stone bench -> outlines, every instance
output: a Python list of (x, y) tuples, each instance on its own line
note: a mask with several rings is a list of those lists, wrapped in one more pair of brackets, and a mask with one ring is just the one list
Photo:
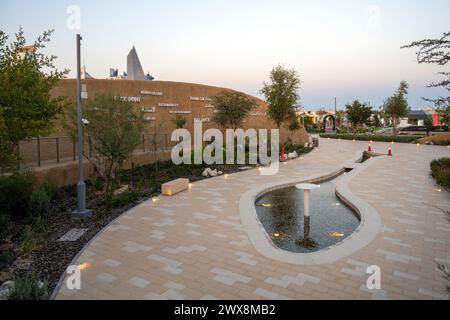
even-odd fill
[(181, 178), (162, 184), (162, 194), (167, 196), (171, 196), (188, 189), (189, 187), (189, 179)]

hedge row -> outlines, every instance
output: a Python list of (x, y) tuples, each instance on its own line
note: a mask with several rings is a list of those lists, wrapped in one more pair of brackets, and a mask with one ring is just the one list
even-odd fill
[(327, 138), (349, 140), (354, 140), (352, 139), (363, 141), (373, 141), (386, 142), (390, 142), (395, 141), (393, 142), (409, 143), (414, 142), (419, 137), (415, 136), (398, 136), (395, 138), (391, 136), (377, 135), (363, 135), (343, 134), (320, 134), (319, 136), (323, 138)]
[(431, 172), (432, 176), (436, 179), (437, 182), (448, 189), (450, 189), (450, 158), (441, 158), (432, 161), (430, 166), (431, 168)]

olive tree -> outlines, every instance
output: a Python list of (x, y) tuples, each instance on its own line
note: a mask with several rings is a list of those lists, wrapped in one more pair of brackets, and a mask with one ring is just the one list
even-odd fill
[(384, 113), (391, 117), (393, 126), (393, 133), (394, 137), (397, 137), (397, 127), (400, 118), (407, 116), (409, 108), (408, 103), (406, 99), (406, 96), (408, 92), (408, 85), (406, 81), (401, 81), (401, 82), (397, 91), (394, 95), (388, 98), (385, 102), (383, 107)]
[[(133, 105), (129, 102), (118, 99), (111, 94), (97, 94), (94, 99), (89, 99), (83, 106), (84, 132), (90, 141), (93, 152), (92, 155), (84, 155), (95, 166), (96, 170), (105, 180), (105, 197), (110, 196), (112, 180), (117, 177), (122, 166), (139, 144), (141, 135), (143, 131), (142, 114), (134, 111)], [(76, 126), (76, 106), (73, 106), (71, 110), (67, 115), (66, 127), (71, 135), (75, 136), (77, 131)]]
[(428, 115), (425, 119), (424, 121), (424, 125), (426, 129), (426, 133), (428, 137), (430, 135), (430, 131), (432, 131), (434, 126), (433, 121), (433, 120), (432, 116)]
[(244, 120), (248, 114), (256, 105), (255, 100), (240, 92), (234, 91), (223, 91), (216, 95), (212, 98), (213, 102), (216, 112), (212, 120), (223, 128), (231, 128), (235, 130), (241, 126)]
[(265, 97), (269, 105), (267, 112), (268, 116), (274, 121), (279, 129), (280, 129), (282, 123), (291, 120), (295, 111), (295, 104), (298, 102), (299, 98), (298, 90), (300, 89), (300, 79), (296, 70), (292, 69), (289, 70), (280, 65), (279, 65), (271, 71), (269, 82), (264, 82), (261, 92)]
[(346, 110), (348, 121), (352, 124), (353, 128), (353, 134), (355, 135), (356, 134), (356, 130), (358, 126), (363, 125), (368, 123), (372, 112), (371, 107), (365, 104), (360, 102), (359, 100), (355, 100), (350, 104), (346, 104)]

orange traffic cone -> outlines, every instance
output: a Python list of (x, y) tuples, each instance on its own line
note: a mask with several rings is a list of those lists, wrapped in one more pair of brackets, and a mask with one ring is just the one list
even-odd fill
[(282, 147), (281, 157), (281, 161), (285, 161), (286, 160), (285, 153), (284, 144)]
[(388, 151), (388, 156), (392, 156), (393, 155), (392, 152), (392, 148), (389, 148)]
[(368, 152), (371, 152), (372, 150), (371, 144), (369, 144), (368, 147)]

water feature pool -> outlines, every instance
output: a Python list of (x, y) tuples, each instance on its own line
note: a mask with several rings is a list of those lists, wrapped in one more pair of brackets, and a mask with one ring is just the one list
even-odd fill
[(258, 198), (255, 204), (258, 218), (275, 245), (281, 249), (292, 252), (301, 253), (305, 253), (317, 251), (333, 245), (343, 240), (353, 233), (358, 227), (360, 223), (359, 219), (355, 212), (341, 201), (335, 194), (335, 182), (339, 177), (332, 180), (320, 183), (320, 188), (311, 191), (310, 196), (310, 238), (316, 243), (315, 247), (306, 247), (298, 243), (298, 240), (303, 239), (304, 230), (303, 191), (296, 188), (294, 186), (269, 192)]

